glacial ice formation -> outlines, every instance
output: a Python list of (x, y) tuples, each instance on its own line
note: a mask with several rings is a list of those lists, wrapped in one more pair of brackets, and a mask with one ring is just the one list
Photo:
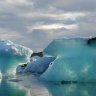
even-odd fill
[(46, 71), (49, 66), (50, 62), (51, 62), (56, 58), (54, 57), (43, 57), (35, 61), (29, 63), (26, 68), (25, 68), (23, 72), (26, 73), (26, 72), (30, 72), (34, 74), (35, 75), (40, 75)]
[[(16, 74), (26, 73), (25, 72), (28, 73), (29, 71), (31, 73), (33, 72), (32, 69), (31, 69), (34, 65), (33, 65), (33, 60), (34, 62), (41, 58), (39, 56), (33, 56), (33, 57), (30, 57), (30, 62), (26, 64), (19, 65), (16, 67)], [(39, 65), (38, 67), (40, 66), (40, 64)], [(34, 69), (36, 71), (36, 69)], [(38, 68), (37, 68), (38, 71)], [(26, 68), (26, 67), (28, 67)], [(45, 70), (45, 68), (44, 69)], [(40, 62), (39, 62), (40, 63)], [(42, 62), (41, 63), (42, 63)], [(32, 63), (32, 64), (31, 63)], [(36, 63), (35, 63), (36, 64)], [(25, 70), (26, 69), (26, 70)], [(42, 70), (43, 71), (43, 70)]]
[(10, 70), (12, 74), (14, 72), (12, 71), (14, 67), (15, 67), (19, 64), (21, 63), (25, 63), (30, 61), (30, 57), (33, 52), (32, 50), (23, 46), (14, 44), (14, 43), (9, 40), (2, 39), (1, 41), (0, 39), (0, 70), (3, 75), (7, 74)]
[[(32, 50), (28, 48), (18, 45), (15, 44), (8, 40), (0, 40), (0, 70), (2, 74), (5, 74), (9, 72), (7, 71), (14, 68), (12, 67), (19, 65), (17, 64), (23, 63), (30, 62), (26, 67), (17, 66), (17, 71), (21, 73), (31, 72), (32, 74), (37, 75), (39, 74), (39, 78), (43, 80), (52, 81), (67, 81), (86, 82), (96, 82), (96, 44), (96, 38), (64, 38), (60, 39), (56, 39), (51, 42), (43, 51), (43, 58), (35, 57), (30, 58), (31, 54), (32, 54)], [(21, 67), (20, 71), (19, 69)]]
[[(54, 40), (44, 49), (43, 54), (44, 56), (49, 57), (56, 57), (56, 59), (49, 64), (49, 66), (47, 70), (40, 76), (40, 80), (41, 79), (49, 81), (62, 81), (62, 80), (66, 81), (70, 81), (87, 82), (96, 82), (96, 38), (93, 40), (89, 38), (63, 38), (61, 39), (56, 39)], [(90, 40), (90, 44), (89, 42)]]
[(1, 40), (0, 41), (0, 53), (4, 54), (10, 56), (8, 55), (14, 56), (12, 55), (19, 56), (23, 56), (27, 57), (28, 56), (27, 60), (28, 58), (29, 60), (30, 55), (34, 52), (32, 50), (23, 46), (15, 44), (9, 40), (3, 39)]
[[(22, 72), (24, 73), (29, 72), (35, 74), (33, 75), (38, 75), (39, 73), (39, 78), (43, 80), (50, 81), (61, 81), (63, 82), (68, 81), (85, 82), (96, 82), (96, 52), (95, 54), (96, 48), (96, 38), (64, 38), (60, 39), (56, 39), (51, 42), (43, 51), (43, 56), (45, 56), (36, 60), (32, 59), (34, 60), (32, 61), (24, 68), (21, 67), (21, 74)], [(18, 71), (20, 67), (19, 65), (17, 72), (20, 72)]]

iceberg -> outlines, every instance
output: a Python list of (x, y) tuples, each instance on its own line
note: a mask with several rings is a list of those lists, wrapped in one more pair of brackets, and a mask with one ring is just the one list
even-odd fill
[(32, 73), (36, 76), (36, 75), (40, 75), (44, 73), (47, 69), (49, 67), (50, 61), (51, 63), (54, 59), (55, 61), (55, 57), (43, 57), (35, 61), (30, 62), (26, 67), (23, 72), (24, 73), (29, 73), (27, 72)]
[[(41, 58), (39, 56), (31, 56), (30, 59), (29, 63), (26, 64), (18, 65), (16, 69), (16, 74), (21, 74), (21, 73), (28, 73), (28, 72), (31, 72), (32, 73), (33, 71), (32, 71), (31, 67), (35, 65), (31, 64), (33, 61), (36, 61)], [(25, 69), (26, 68), (26, 71), (24, 71)], [(26, 66), (28, 67), (26, 68)], [(39, 63), (41, 63), (39, 62)], [(37, 69), (37, 70), (39, 70)], [(40, 64), (39, 64), (40, 65)], [(28, 65), (28, 66), (27, 65)], [(36, 70), (36, 69), (35, 70)]]
[(3, 76), (4, 75), (11, 73), (15, 73), (12, 71), (15, 71), (14, 68), (21, 63), (25, 63), (30, 61), (30, 57), (33, 52), (32, 50), (26, 47), (19, 45), (15, 44), (9, 40), (4, 39), (0, 40), (0, 70)]
[(49, 66), (45, 72), (40, 76), (40, 79), (48, 81), (69, 81), (86, 82), (96, 82), (96, 38), (63, 38), (61, 39), (56, 39), (51, 42), (43, 51), (43, 54), (44, 56), (49, 58), (50, 57), (55, 57), (55, 59), (51, 62), (50, 62)]
[[(16, 68), (16, 73), (31, 73), (36, 76), (41, 80), (50, 81), (59, 81), (63, 84), (66, 82), (75, 82), (73, 83), (82, 82), (96, 82), (96, 38), (92, 38), (66, 38), (56, 39), (51, 42), (43, 51), (43, 53), (41, 57), (37, 56), (32, 56), (33, 52), (32, 50), (23, 46), (15, 44), (9, 40), (0, 40), (0, 70), (2, 74), (2, 75), (6, 75), (10, 70), (10, 73), (13, 73), (13, 69)], [(19, 65), (22, 64), (24, 65)], [(17, 68), (15, 67), (18, 66)]]

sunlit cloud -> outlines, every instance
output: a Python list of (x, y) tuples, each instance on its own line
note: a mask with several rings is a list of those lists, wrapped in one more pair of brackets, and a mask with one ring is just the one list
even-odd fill
[(31, 26), (28, 26), (28, 30), (31, 31), (34, 29), (38, 29), (47, 30), (54, 30), (64, 28), (69, 30), (73, 29), (77, 29), (78, 27), (78, 25), (77, 24), (69, 25), (57, 24), (51, 24), (49, 25), (44, 25), (36, 26), (32, 28)]

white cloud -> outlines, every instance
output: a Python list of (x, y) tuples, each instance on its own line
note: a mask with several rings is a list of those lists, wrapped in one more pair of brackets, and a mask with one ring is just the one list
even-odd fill
[(66, 36), (68, 37), (81, 36), (96, 36), (96, 27), (95, 29), (96, 21), (96, 0), (89, 0), (91, 1), (85, 0), (62, 0), (40, 0), (0, 0), (0, 38), (9, 39), (16, 43), (32, 48), (34, 50), (41, 50), (51, 41), (55, 38), (58, 38)]
[(47, 24), (49, 25), (45, 25), (33, 26), (35, 27), (28, 26), (29, 32), (33, 30), (33, 29), (37, 29), (48, 30), (54, 30), (64, 28), (69, 30), (73, 29), (77, 29), (78, 27), (78, 25), (76, 24), (70, 25), (58, 24)]

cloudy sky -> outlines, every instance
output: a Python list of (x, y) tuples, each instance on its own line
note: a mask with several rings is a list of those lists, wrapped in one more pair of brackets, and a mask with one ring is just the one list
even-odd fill
[(40, 51), (44, 49), (52, 40), (56, 38), (69, 37), (85, 37), (96, 36), (96, 0), (0, 0), (0, 39), (7, 39), (12, 41), (17, 44), (23, 45), (30, 48), (34, 51)]

